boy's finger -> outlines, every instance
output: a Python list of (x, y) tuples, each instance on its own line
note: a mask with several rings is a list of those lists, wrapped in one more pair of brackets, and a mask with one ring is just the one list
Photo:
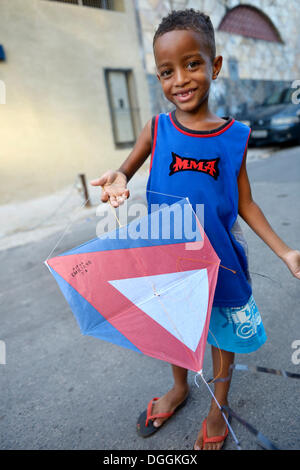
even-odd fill
[(113, 207), (118, 207), (118, 203), (115, 196), (113, 195), (111, 195), (110, 198), (110, 202)]
[(129, 196), (129, 191), (127, 190), (122, 190), (117, 194), (117, 198), (127, 199)]
[(105, 191), (103, 191), (101, 197), (101, 201), (103, 202), (107, 202), (109, 198), (109, 194)]
[(93, 180), (90, 181), (90, 184), (94, 186), (102, 186), (106, 183), (107, 179), (107, 178), (103, 176), (103, 177)]
[(123, 204), (126, 198), (125, 196), (119, 196), (117, 197), (117, 201), (119, 204)]
[(130, 195), (130, 194), (129, 190), (127, 190), (123, 192), (122, 195), (117, 198), (117, 202), (118, 201), (120, 205), (124, 203), (126, 199), (128, 199)]

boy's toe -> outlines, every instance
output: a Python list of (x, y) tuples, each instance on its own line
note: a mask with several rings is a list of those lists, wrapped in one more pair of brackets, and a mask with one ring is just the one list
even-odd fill
[(163, 420), (161, 419), (155, 419), (153, 422), (153, 426), (156, 427), (160, 427), (163, 422)]
[(153, 426), (155, 427), (159, 427), (169, 418), (165, 417), (167, 418), (155, 418), (153, 421)]
[(202, 433), (201, 430), (194, 445), (194, 450), (202, 450), (203, 442), (202, 437)]

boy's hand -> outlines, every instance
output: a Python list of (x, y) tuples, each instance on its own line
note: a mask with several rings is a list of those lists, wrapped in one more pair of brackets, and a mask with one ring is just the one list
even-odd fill
[(296, 250), (289, 250), (286, 254), (282, 256), (283, 261), (284, 261), (291, 272), (296, 278), (300, 279), (300, 251)]
[(129, 198), (129, 191), (127, 188), (127, 178), (125, 174), (119, 171), (115, 171), (109, 170), (103, 175), (98, 179), (90, 181), (90, 184), (94, 186), (101, 186), (102, 190), (101, 201), (107, 203), (108, 199), (113, 207), (117, 207), (123, 203), (125, 199)]

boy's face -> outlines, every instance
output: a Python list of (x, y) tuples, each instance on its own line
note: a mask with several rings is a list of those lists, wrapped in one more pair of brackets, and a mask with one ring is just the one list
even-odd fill
[(160, 81), (164, 93), (167, 99), (175, 105), (179, 109), (186, 112), (195, 112), (208, 97), (211, 81), (217, 77), (222, 65), (222, 57), (218, 56), (212, 61), (207, 47), (203, 41), (201, 33), (190, 30), (175, 30), (158, 37), (154, 45), (154, 52), (157, 69), (157, 76)]

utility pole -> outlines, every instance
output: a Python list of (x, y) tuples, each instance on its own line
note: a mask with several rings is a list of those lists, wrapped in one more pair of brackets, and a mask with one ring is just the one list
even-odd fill
[(86, 178), (85, 174), (79, 174), (78, 177), (81, 184), (80, 190), (83, 192), (84, 197), (84, 201), (86, 202), (85, 206), (88, 207), (92, 206), (91, 205), (89, 198), (89, 195), (86, 182)]

